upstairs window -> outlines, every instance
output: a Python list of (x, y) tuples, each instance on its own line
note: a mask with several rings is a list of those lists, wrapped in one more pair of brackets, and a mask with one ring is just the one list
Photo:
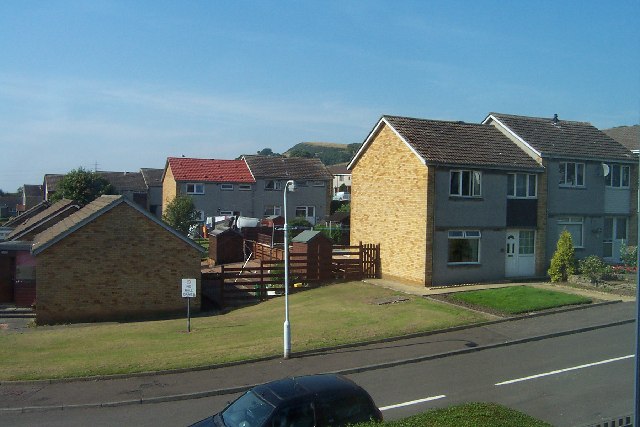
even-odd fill
[(630, 180), (630, 166), (626, 166), (617, 164), (607, 164), (609, 171), (605, 178), (605, 186), (613, 188), (629, 188)]
[(228, 184), (228, 183), (226, 184), (220, 184), (220, 190), (225, 191), (231, 191), (234, 189), (234, 185), (232, 184)]
[(513, 174), (508, 174), (508, 179), (507, 196), (510, 198), (537, 198), (537, 176), (534, 174), (527, 174), (515, 173)]
[(187, 183), (186, 186), (186, 193), (189, 194), (204, 194), (204, 184), (202, 183)]
[(585, 163), (564, 162), (559, 163), (559, 185), (565, 187), (583, 187), (585, 184), (584, 174), (585, 174)]
[(295, 186), (298, 187), (306, 187), (308, 186), (308, 182), (306, 181), (295, 181)]
[(481, 172), (469, 170), (454, 170), (450, 172), (450, 196), (473, 197), (481, 197)]
[(276, 180), (267, 180), (265, 184), (265, 190), (269, 191), (280, 190), (282, 189), (281, 182)]
[(239, 184), (239, 190), (244, 191), (250, 191), (252, 188), (251, 184)]
[(313, 186), (316, 187), (323, 187), (325, 186), (325, 182), (323, 181), (313, 181)]

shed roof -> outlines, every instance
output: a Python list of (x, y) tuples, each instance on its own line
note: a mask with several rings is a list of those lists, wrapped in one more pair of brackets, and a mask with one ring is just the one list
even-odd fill
[(446, 121), (422, 119), (384, 115), (369, 135), (348, 167), (353, 167), (361, 155), (385, 124), (389, 126), (425, 164), (455, 166), (471, 166), (498, 169), (515, 170), (519, 169), (530, 170), (542, 170), (541, 166), (531, 157), (493, 126), (455, 121)]
[(292, 239), (292, 242), (298, 242), (305, 243), (310, 241), (318, 237), (319, 235), (322, 236), (322, 234), (320, 231), (312, 230), (305, 230)]
[(229, 160), (186, 158), (168, 157), (165, 172), (169, 166), (176, 181), (215, 182), (230, 183), (251, 183), (256, 182), (246, 163), (241, 160)]
[(124, 197), (119, 195), (103, 195), (92, 202), (86, 205), (78, 211), (39, 234), (35, 237), (32, 252), (35, 256), (48, 248), (120, 204), (126, 204), (177, 237), (184, 241), (200, 252), (204, 252), (204, 248), (191, 240)]
[(250, 156), (243, 156), (254, 177), (265, 179), (282, 179), (305, 180), (333, 180), (333, 175), (319, 158), (312, 158), (282, 157), (257, 156), (252, 155)]
[(484, 122), (488, 123), (492, 118), (512, 132), (542, 157), (549, 157), (572, 158), (602, 160), (634, 161), (634, 156), (628, 149), (605, 133), (599, 130), (587, 122), (561, 120), (556, 117), (548, 118), (530, 117), (499, 113), (490, 113)]

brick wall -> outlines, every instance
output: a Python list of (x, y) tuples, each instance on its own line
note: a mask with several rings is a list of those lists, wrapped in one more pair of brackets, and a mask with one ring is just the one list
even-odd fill
[(433, 182), (428, 187), (428, 169), (418, 158), (397, 136), (388, 126), (384, 125), (364, 152), (352, 171), (351, 234), (351, 243), (380, 243), (381, 269), (382, 277), (400, 279), (408, 283), (420, 286), (430, 285), (431, 277), (431, 240), (427, 244), (427, 235), (432, 239), (433, 227), (433, 205), (426, 202), (434, 195)]
[(173, 175), (171, 168), (167, 166), (162, 186), (162, 212), (166, 212), (166, 208), (169, 203), (177, 196), (178, 192), (178, 186)]
[(546, 169), (545, 172), (537, 175), (537, 223), (535, 241), (535, 274), (538, 276), (546, 276), (548, 268), (546, 261), (547, 220), (547, 187), (548, 179)]
[[(181, 296), (181, 278), (198, 278), (197, 294), (200, 295), (200, 255), (198, 251), (127, 204), (122, 203), (48, 248), (36, 256), (37, 304), (37, 323), (44, 324), (85, 321), (126, 320), (186, 312), (186, 303)], [(199, 310), (200, 298), (192, 300), (192, 309)]]

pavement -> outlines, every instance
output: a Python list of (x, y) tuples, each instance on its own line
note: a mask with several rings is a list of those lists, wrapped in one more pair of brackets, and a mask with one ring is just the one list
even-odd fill
[[(0, 383), (0, 412), (21, 412), (55, 410), (74, 408), (119, 406), (191, 399), (234, 393), (246, 390), (252, 386), (283, 377), (328, 372), (334, 372), (346, 374), (387, 368), (399, 365), (539, 340), (635, 322), (636, 304), (610, 295), (596, 304), (491, 321), (473, 325), (400, 338), (302, 353), (296, 353), (293, 347), (290, 359), (277, 357), (206, 368), (135, 375), (65, 380), (11, 382)], [(410, 293), (437, 292), (421, 288), (402, 289), (402, 285), (381, 281), (374, 284)]]

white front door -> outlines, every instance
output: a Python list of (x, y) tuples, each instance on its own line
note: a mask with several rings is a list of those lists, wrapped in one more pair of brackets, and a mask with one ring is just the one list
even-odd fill
[(627, 239), (627, 217), (604, 217), (603, 244), (603, 257), (609, 261), (614, 262), (620, 262), (621, 250)]
[(505, 262), (505, 277), (522, 277), (533, 276), (535, 273), (535, 230), (507, 230), (506, 239)]

